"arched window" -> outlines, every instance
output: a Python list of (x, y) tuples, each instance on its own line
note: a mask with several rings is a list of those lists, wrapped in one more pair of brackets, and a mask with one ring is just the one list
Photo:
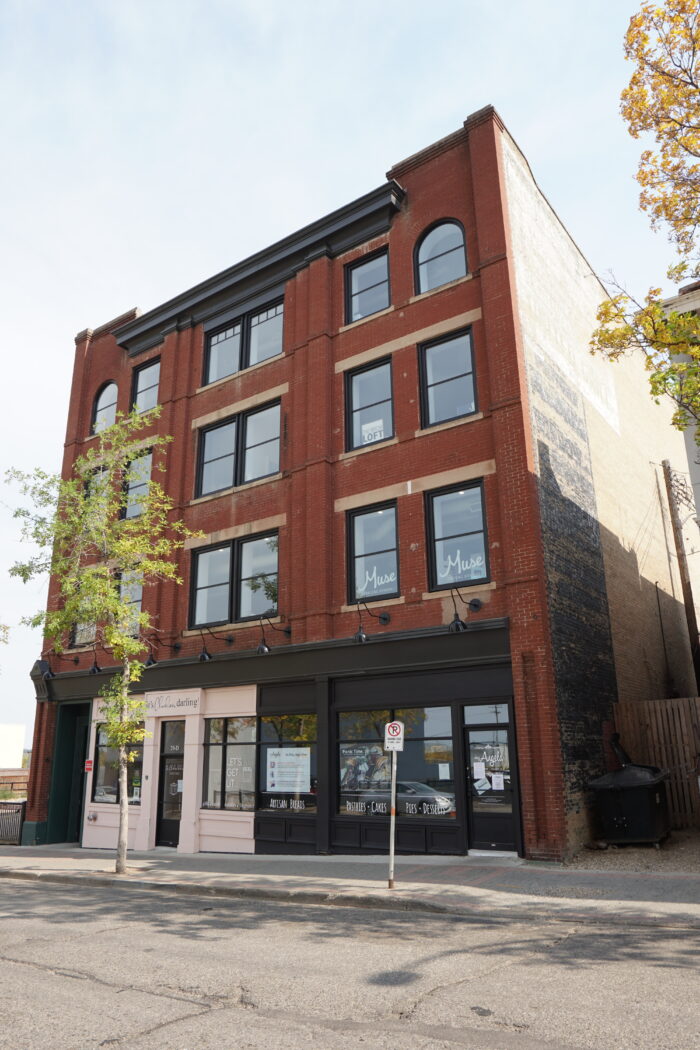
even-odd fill
[(418, 294), (434, 289), (466, 275), (467, 271), (466, 256), (463, 230), (456, 221), (445, 221), (431, 228), (418, 245), (416, 260)]
[(94, 407), (92, 433), (99, 433), (114, 423), (116, 418), (116, 410), (118, 389), (116, 383), (110, 382), (104, 386), (96, 398)]

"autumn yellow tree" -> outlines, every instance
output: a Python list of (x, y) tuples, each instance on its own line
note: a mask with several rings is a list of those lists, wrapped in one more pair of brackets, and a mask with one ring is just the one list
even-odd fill
[[(676, 282), (700, 277), (700, 63), (700, 0), (665, 0), (664, 5), (646, 4), (631, 18), (624, 42), (625, 57), (635, 65), (628, 87), (622, 92), (621, 113), (633, 138), (652, 137), (656, 146), (642, 151), (637, 176), (640, 187), (640, 207), (649, 214), (653, 229), (665, 229), (678, 252), (678, 261), (668, 270), (668, 278)], [(599, 326), (592, 339), (592, 350), (615, 360), (634, 347), (644, 355), (653, 397), (670, 396), (676, 407), (674, 422), (682, 429), (692, 425), (700, 442), (700, 319), (693, 314), (680, 314), (664, 310), (661, 289), (654, 287), (640, 300), (613, 282), (610, 298), (601, 305), (598, 315)]]

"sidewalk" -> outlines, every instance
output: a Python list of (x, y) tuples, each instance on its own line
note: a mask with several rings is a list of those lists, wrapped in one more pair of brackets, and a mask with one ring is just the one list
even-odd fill
[(0, 894), (4, 879), (26, 879), (68, 884), (157, 891), (212, 897), (265, 899), (309, 904), (379, 908), (454, 915), (492, 921), (556, 920), (606, 924), (648, 924), (700, 929), (700, 873), (674, 873), (579, 870), (507, 857), (472, 857), (397, 856), (394, 891), (387, 888), (388, 862), (387, 856), (278, 856), (227, 854), (180, 854), (168, 848), (129, 854), (129, 875), (116, 877), (112, 851), (78, 849), (72, 846), (28, 847), (0, 846)]

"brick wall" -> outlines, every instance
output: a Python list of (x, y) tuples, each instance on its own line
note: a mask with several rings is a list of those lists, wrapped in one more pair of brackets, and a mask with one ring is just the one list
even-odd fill
[(652, 404), (641, 362), (630, 358), (617, 367), (591, 356), (588, 348), (602, 287), (535, 183), (526, 161), (508, 135), (503, 136), (503, 148), (517, 294), (517, 308), (527, 369), (531, 425), (540, 514), (565, 779), (568, 834), (571, 842), (586, 835), (585, 785), (605, 767), (604, 744), (616, 698), (642, 700), (690, 685), (692, 674), (689, 643), (670, 531), (667, 504), (659, 483), (660, 462), (665, 457), (682, 464), (682, 437), (670, 428), (670, 406)]

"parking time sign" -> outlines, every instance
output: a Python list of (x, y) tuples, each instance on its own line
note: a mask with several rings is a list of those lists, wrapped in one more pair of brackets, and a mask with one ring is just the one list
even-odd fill
[(403, 751), (404, 747), (404, 724), (399, 721), (393, 721), (385, 725), (385, 732), (384, 751)]

